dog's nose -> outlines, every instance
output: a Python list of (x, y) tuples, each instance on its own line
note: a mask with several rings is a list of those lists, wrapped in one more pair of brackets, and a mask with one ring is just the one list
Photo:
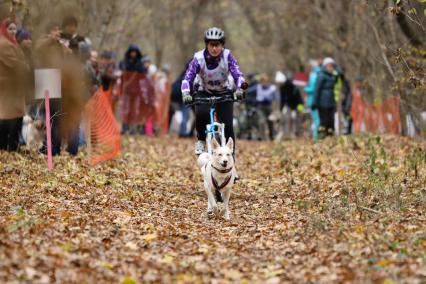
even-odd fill
[(228, 161), (226, 160), (224, 160), (223, 163), (225, 165), (227, 165)]

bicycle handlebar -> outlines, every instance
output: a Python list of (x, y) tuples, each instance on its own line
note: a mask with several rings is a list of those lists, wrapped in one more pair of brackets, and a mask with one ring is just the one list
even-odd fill
[(192, 103), (186, 105), (189, 105), (187, 106), (198, 105), (213, 105), (221, 103), (229, 102), (233, 102), (240, 101), (239, 99), (234, 98), (234, 97), (233, 93), (232, 95), (228, 94), (228, 95), (217, 96), (201, 97), (195, 97)]
[[(229, 94), (225, 95), (215, 95), (208, 97), (197, 97), (193, 96), (193, 102), (186, 104), (188, 106), (206, 104), (212, 105), (220, 103), (229, 102), (235, 102), (243, 100), (244, 99), (236, 99), (234, 94), (229, 95)], [(248, 90), (248, 85), (246, 81), (241, 84), (241, 89), (246, 93), (247, 88)]]

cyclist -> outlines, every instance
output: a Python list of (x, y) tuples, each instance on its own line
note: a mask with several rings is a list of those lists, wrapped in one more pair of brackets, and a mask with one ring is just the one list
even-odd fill
[[(225, 34), (223, 30), (213, 27), (205, 31), (204, 38), (206, 47), (203, 50), (196, 52), (186, 71), (181, 87), (183, 103), (188, 104), (192, 102), (191, 90), (197, 76), (197, 89), (193, 90), (197, 96), (204, 97), (224, 95), (232, 94), (231, 84), (228, 79), (230, 73), (236, 86), (235, 95), (237, 99), (242, 99), (244, 95), (244, 91), (241, 87), (245, 82), (243, 75), (240, 70), (237, 61), (232, 55), (229, 49), (225, 49)], [(199, 155), (205, 151), (206, 132), (206, 125), (210, 123), (210, 116), (209, 112), (210, 108), (208, 105), (195, 105), (195, 111), (197, 136), (198, 140), (195, 144), (195, 154)], [(217, 105), (216, 110), (218, 121), (225, 124), (225, 136), (227, 140), (231, 137), (235, 140), (233, 128), (233, 102), (225, 102)], [(234, 153), (235, 151), (235, 142), (234, 144)]]

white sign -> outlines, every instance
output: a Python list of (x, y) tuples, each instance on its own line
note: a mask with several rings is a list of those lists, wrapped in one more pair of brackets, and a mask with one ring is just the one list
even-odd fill
[(49, 98), (61, 98), (61, 73), (60, 69), (35, 69), (35, 99), (45, 99), (45, 91), (49, 91)]

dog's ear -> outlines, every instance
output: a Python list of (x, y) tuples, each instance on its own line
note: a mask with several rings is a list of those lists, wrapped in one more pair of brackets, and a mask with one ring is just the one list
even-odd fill
[(220, 145), (214, 137), (212, 140), (213, 151), (214, 150), (220, 147)]
[(229, 139), (226, 145), (232, 152), (234, 147), (234, 142), (232, 138), (229, 138)]

